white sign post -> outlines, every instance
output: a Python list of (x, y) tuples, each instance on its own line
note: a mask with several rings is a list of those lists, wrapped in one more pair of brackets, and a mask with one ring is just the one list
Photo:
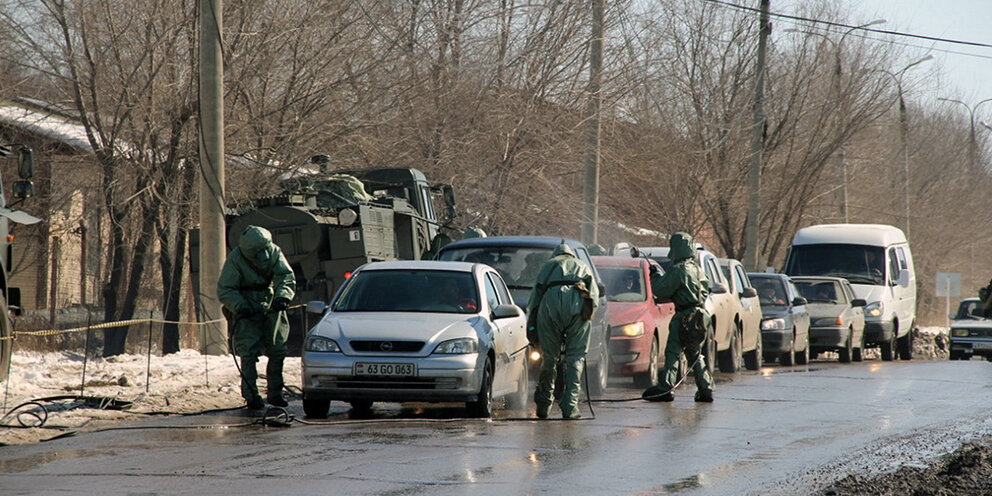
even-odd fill
[(945, 296), (945, 311), (946, 327), (950, 327), (950, 297), (961, 297), (961, 273), (946, 273), (938, 272), (936, 275), (936, 297)]

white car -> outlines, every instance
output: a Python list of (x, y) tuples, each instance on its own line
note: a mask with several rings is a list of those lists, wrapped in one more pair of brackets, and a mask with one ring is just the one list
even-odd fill
[[(465, 402), (470, 416), (491, 417), (494, 397), (509, 396), (511, 409), (526, 406), (528, 386), (526, 320), (523, 311), (515, 305), (503, 280), (493, 268), (479, 263), (424, 261), (371, 262), (356, 270), (335, 296), (323, 318), (307, 335), (302, 353), (303, 403), (307, 418), (326, 418), (330, 400), (348, 401), (358, 411), (369, 410), (374, 401)], [(318, 312), (326, 308), (321, 302), (311, 302), (307, 309)]]

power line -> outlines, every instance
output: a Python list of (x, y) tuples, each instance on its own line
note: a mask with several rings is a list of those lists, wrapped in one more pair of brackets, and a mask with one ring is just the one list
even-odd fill
[[(870, 28), (823, 20), (799, 16), (771, 12), (770, 15), (778, 18), (824, 25), (834, 27), (853, 29), (880, 34), (920, 39), (945, 43), (987, 48), (992, 48), (992, 44), (936, 37), (896, 31)], [(749, 12), (760, 13), (759, 9), (732, 3), (720, 0), (704, 0), (702, 1)]]

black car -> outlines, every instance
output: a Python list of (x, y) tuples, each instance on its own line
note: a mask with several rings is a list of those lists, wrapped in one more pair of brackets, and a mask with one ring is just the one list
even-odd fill
[[(465, 239), (448, 244), (439, 251), (435, 259), (445, 261), (463, 261), (487, 264), (498, 271), (506, 283), (516, 304), (522, 308), (526, 308), (539, 271), (564, 239), (558, 237), (518, 236), (499, 236)], [(592, 271), (599, 288), (599, 303), (592, 320), (589, 349), (586, 358), (590, 394), (603, 394), (607, 385), (609, 370), (609, 347), (610, 332), (605, 288), (585, 245), (577, 241), (565, 239), (564, 241)], [(541, 356), (533, 349), (531, 355), (535, 368)]]
[(782, 365), (789, 366), (794, 363), (807, 364), (810, 358), (810, 319), (806, 299), (801, 296), (788, 275), (769, 273), (748, 273), (748, 277), (757, 292), (762, 311), (761, 332), (764, 361), (769, 363), (777, 358)]

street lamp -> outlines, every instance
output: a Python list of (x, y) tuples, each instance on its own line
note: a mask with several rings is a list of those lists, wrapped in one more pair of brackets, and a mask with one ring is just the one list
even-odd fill
[[(964, 106), (969, 112), (970, 135), (969, 160), (969, 164), (973, 169), (977, 166), (978, 160), (978, 154), (975, 123), (975, 115), (980, 105), (987, 102), (992, 101), (992, 97), (980, 101), (971, 107), (966, 103), (960, 100), (938, 97), (937, 100), (960, 104)], [(982, 125), (987, 127), (983, 120)]]
[(891, 76), (897, 85), (899, 109), (900, 132), (903, 161), (903, 172), (905, 233), (908, 240), (911, 232), (910, 180), (910, 175), (908, 145), (908, 119), (902, 83), (902, 75), (911, 68), (919, 64), (933, 59), (933, 55), (928, 55), (907, 65), (895, 73), (882, 69), (877, 70)]
[[(834, 67), (833, 88), (836, 100), (841, 109), (841, 118), (847, 118), (846, 99), (842, 99), (841, 83), (842, 71), (842, 45), (846, 37), (853, 32), (871, 26), (886, 23), (886, 19), (876, 19), (869, 22), (847, 29), (836, 42), (824, 33), (813, 31), (794, 29), (784, 29), (785, 32), (802, 33), (821, 37), (832, 45), (834, 50)], [(849, 223), (848, 204), (847, 177), (846, 143), (842, 142), (838, 148), (837, 176), (840, 183), (839, 196), (840, 215), (845, 223)]]

